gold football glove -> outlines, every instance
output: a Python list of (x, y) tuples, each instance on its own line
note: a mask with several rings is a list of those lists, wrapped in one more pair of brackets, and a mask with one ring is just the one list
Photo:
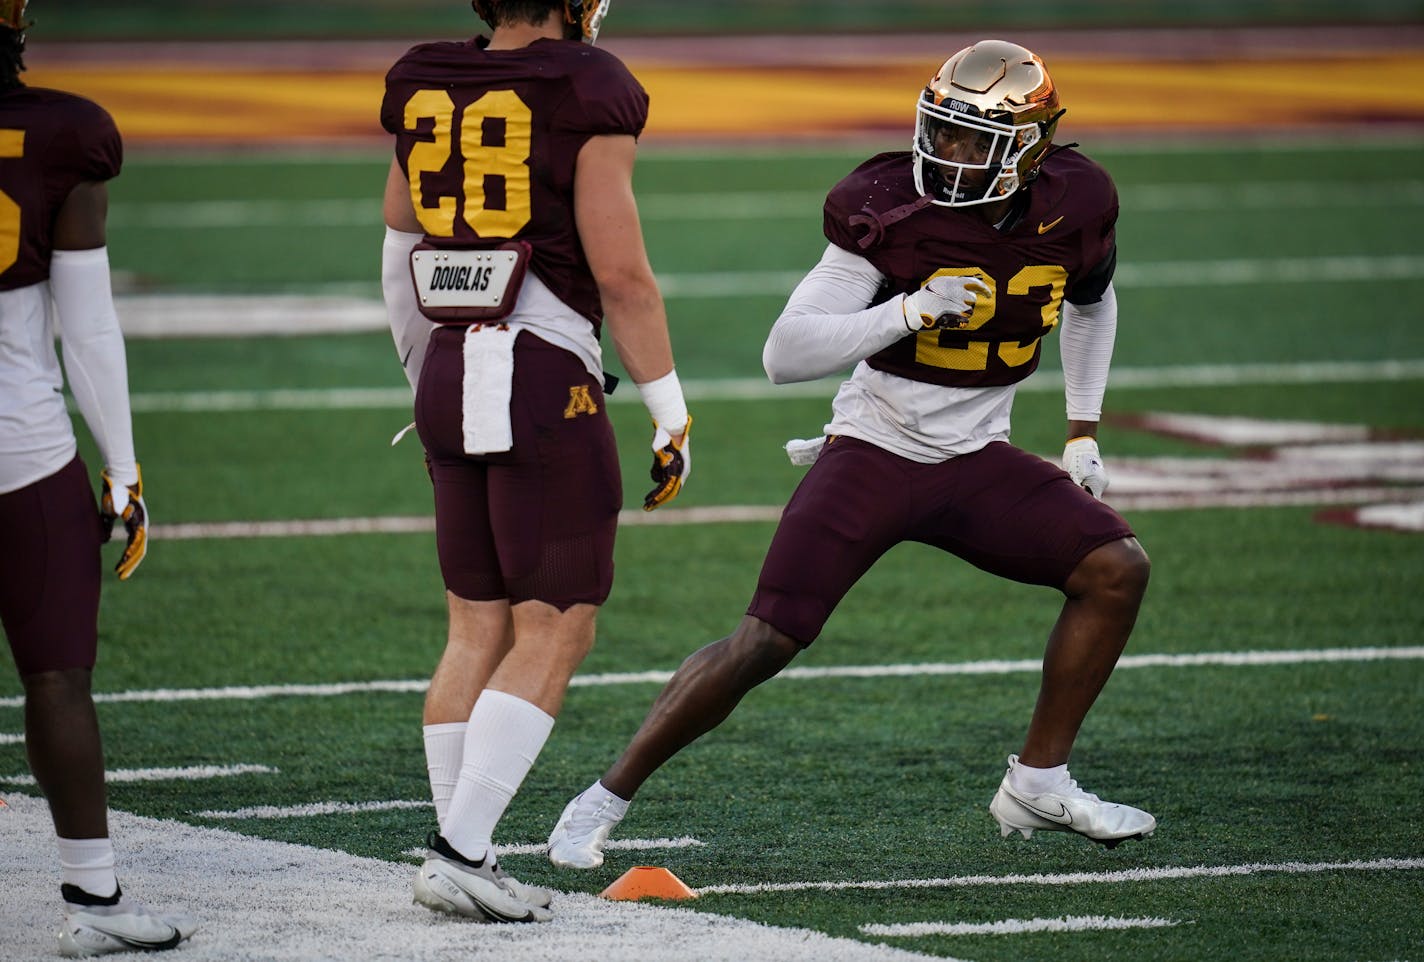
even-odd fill
[(146, 556), (148, 518), (142, 492), (141, 468), (136, 481), (129, 485), (116, 484), (110, 477), (107, 468), (101, 472), (101, 520), (103, 527), (103, 541), (108, 542), (112, 536), (115, 522), (121, 520), (127, 533), (127, 544), (114, 570), (120, 580), (127, 580)]
[(653, 461), (650, 475), (656, 486), (644, 497), (644, 511), (651, 511), (667, 503), (677, 496), (690, 473), (690, 429), (692, 420), (689, 416), (681, 442), (676, 442), (668, 432), (654, 422), (655, 432), (652, 443)]

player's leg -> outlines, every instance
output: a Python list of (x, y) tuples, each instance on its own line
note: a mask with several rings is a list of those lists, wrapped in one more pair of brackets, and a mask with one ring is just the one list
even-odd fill
[(1065, 764), (1082, 723), (1106, 683), (1128, 641), (1147, 587), (1151, 563), (1135, 537), (1124, 537), (1095, 548), (1076, 565), (1063, 587), (1065, 602), (1046, 646), (1039, 695), (1019, 759), (1022, 764), (1042, 769)]
[(1055, 586), (1065, 593), (1065, 603), (1046, 650), (1038, 703), (1021, 756), (1010, 756), (1009, 770), (990, 807), (1005, 834), (1039, 829), (1077, 832), (1108, 845), (1150, 833), (1156, 824), (1150, 815), (1134, 808), (1104, 802), (1078, 788), (1066, 769), (1069, 753), (1083, 721), (1107, 681), (1127, 641), (1146, 587), (1150, 564), (1125, 521), (1116, 512), (1075, 485), (1058, 467), (1004, 443), (993, 443), (977, 453), (954, 459), (935, 471), (935, 483), (922, 483), (918, 489), (942, 505), (933, 521), (926, 525), (926, 542), (949, 550), (990, 572), (1025, 583)]
[(676, 753), (721, 723), (751, 689), (777, 674), (816, 637), (838, 602), (871, 565), (903, 535), (901, 470), (905, 462), (863, 442), (842, 438), (830, 443), (788, 503), (768, 551), (749, 612), (731, 635), (704, 647), (687, 658), (662, 691), (624, 752), (603, 777), (567, 805), (549, 840), (549, 857), (557, 866), (575, 868), (598, 867), (607, 838), (646, 779)]
[(59, 472), (15, 492), (0, 495), (0, 530), (6, 531), (7, 549), (0, 553), (0, 617), (25, 690), (26, 750), (31, 769), (52, 813), (60, 858), (64, 924), (58, 937), (64, 954), (96, 954), (140, 948), (175, 948), (197, 928), (190, 920), (159, 917), (121, 893), (116, 876), (114, 850), (108, 833), (104, 762), (100, 731), (89, 685), (96, 654), (101, 562), (98, 511), (83, 462), (77, 457)]
[[(34, 776), (49, 806), (60, 839), (108, 840), (102, 745), (97, 718), (90, 692), (90, 674), (96, 658), (101, 563), (99, 513), (81, 460), (77, 458), (55, 474), (15, 492), (0, 495), (0, 530), (6, 531), (7, 549), (0, 553), (0, 614), (25, 690), (26, 753)], [(112, 849), (107, 854), (107, 878), (89, 877), (88, 881), (108, 888), (95, 894), (108, 895), (114, 890)]]
[[(416, 881), (417, 900), (433, 908), (500, 921), (543, 921), (553, 893), (510, 879), (495, 862), (491, 836), (549, 736), (570, 678), (593, 644), (596, 611), (611, 588), (613, 541), (622, 497), (616, 449), (600, 389), (574, 356), (526, 334), (517, 341), (511, 424), (514, 444), (509, 453), (482, 458), (487, 486), (480, 510), (488, 528), (479, 535), (494, 550), (493, 567), (507, 600), (508, 619), (497, 659), (471, 703), (459, 774), (440, 836), (431, 839), (432, 852)], [(447, 583), (457, 594), (465, 594), (452, 579), (459, 552), (452, 546), (440, 556)], [(592, 403), (573, 406), (568, 401), (574, 388)], [(481, 568), (489, 568), (490, 558), (480, 555)]]

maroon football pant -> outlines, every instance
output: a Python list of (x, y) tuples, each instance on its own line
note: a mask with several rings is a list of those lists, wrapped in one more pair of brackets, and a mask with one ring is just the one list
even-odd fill
[(805, 647), (814, 641), (840, 600), (878, 558), (896, 544), (912, 540), (940, 548), (984, 570), (1015, 581), (1061, 588), (1080, 561), (1095, 548), (1133, 534), (1122, 516), (1078, 487), (1059, 467), (1004, 442), (991, 443), (979, 451), (934, 464), (916, 463), (854, 438), (836, 437), (826, 446), (789, 501), (770, 546), (748, 613), (780, 630)]
[(616, 447), (601, 386), (574, 355), (524, 331), (516, 338), (510, 411), (513, 446), (507, 453), (465, 455), (462, 426), (463, 327), (436, 327), (427, 350), (416, 400), (416, 424), (430, 461), (435, 503), (437, 552), (445, 585), (454, 595), (469, 600), (541, 600), (564, 610), (576, 603), (603, 604), (612, 588), (614, 538), (623, 493)]
[(87, 468), (77, 456), (58, 472), (16, 491), (0, 495), (0, 532), (4, 532), (4, 548), (0, 552), (0, 618), (19, 673), (24, 676), (41, 672), (93, 667), (96, 659), (101, 567), (100, 550), (102, 529), (96, 499), (89, 486)]

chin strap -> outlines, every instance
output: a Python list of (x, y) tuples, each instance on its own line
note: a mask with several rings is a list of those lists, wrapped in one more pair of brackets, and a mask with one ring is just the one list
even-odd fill
[(868, 206), (862, 208), (860, 212), (849, 217), (847, 222), (853, 227), (862, 226), (866, 228), (866, 234), (858, 240), (858, 246), (862, 249), (868, 249), (877, 245), (883, 240), (887, 227), (910, 216), (919, 210), (933, 203), (931, 196), (926, 194), (909, 203), (892, 209), (882, 214), (874, 211)]

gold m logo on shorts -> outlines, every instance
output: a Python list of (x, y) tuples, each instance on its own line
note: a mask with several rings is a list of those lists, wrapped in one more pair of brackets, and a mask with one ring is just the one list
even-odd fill
[(590, 395), (589, 388), (585, 385), (577, 385), (569, 387), (569, 401), (563, 413), (564, 419), (572, 419), (581, 414), (598, 414), (598, 407)]

